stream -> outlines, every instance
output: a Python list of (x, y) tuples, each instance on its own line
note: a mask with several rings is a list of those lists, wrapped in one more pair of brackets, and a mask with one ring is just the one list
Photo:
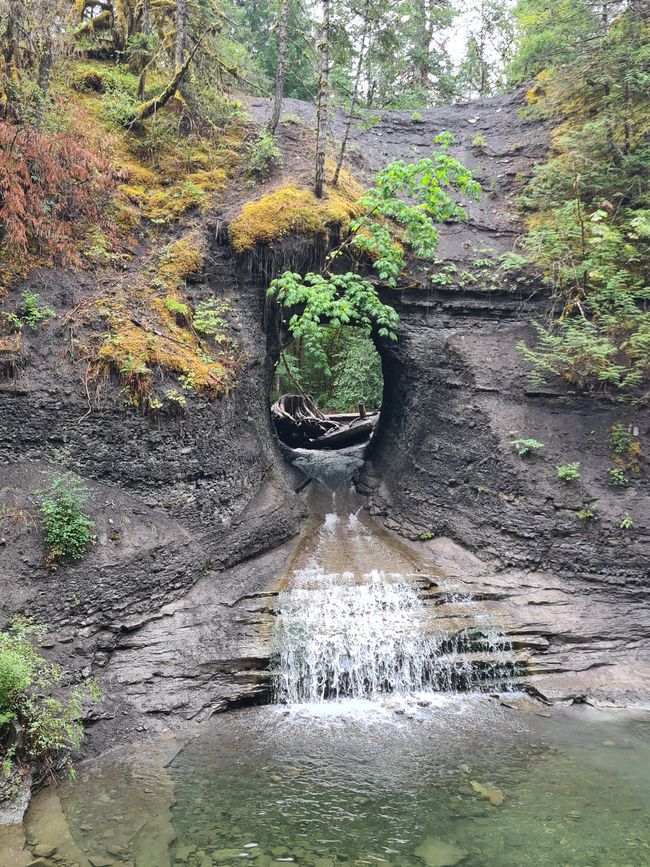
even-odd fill
[(608, 712), (588, 707), (544, 707), (525, 695), (525, 661), (510, 645), (498, 614), (439, 574), (410, 547), (388, 534), (364, 511), (351, 481), (362, 460), (336, 453), (297, 452), (296, 463), (309, 477), (310, 520), (278, 589), (271, 646), (274, 703), (225, 713), (183, 736), (170, 734), (151, 743), (118, 750), (80, 766), (78, 780), (36, 796), (27, 816), (27, 841), (44, 864), (157, 867), (168, 864), (217, 865), (293, 863), (313, 867), (385, 864), (407, 867), (560, 865), (616, 867), (650, 865), (650, 716), (643, 712)]

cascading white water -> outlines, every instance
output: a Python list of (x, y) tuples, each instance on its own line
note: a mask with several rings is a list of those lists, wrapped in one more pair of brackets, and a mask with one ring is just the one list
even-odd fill
[(287, 588), (279, 594), (273, 645), (274, 666), (273, 679), (276, 700), (287, 703), (315, 703), (338, 698), (374, 699), (385, 694), (407, 695), (427, 691), (437, 692), (473, 689), (500, 682), (514, 672), (512, 651), (501, 630), (471, 596), (458, 594), (451, 587), (424, 575), (390, 568), (406, 565), (398, 552), (372, 526), (356, 517), (359, 502), (351, 492), (350, 475), (362, 462), (334, 454), (308, 453), (299, 460), (310, 476), (318, 481), (319, 491), (312, 495), (313, 506), (326, 490), (325, 503), (337, 510), (325, 513), (304, 565), (293, 573)]
[(279, 698), (290, 703), (320, 701), (341, 696), (374, 698), (381, 693), (407, 693), (424, 689), (430, 681), (429, 661), (433, 655), (432, 640), (426, 637), (420, 621), (425, 611), (413, 588), (396, 576), (374, 571), (364, 575), (359, 583), (352, 573), (325, 573), (315, 565), (294, 578), (294, 588), (281, 596), (277, 627), (278, 661), (276, 687)]

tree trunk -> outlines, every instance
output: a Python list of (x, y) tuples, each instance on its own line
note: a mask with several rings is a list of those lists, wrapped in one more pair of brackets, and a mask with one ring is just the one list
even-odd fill
[(38, 129), (41, 124), (46, 100), (49, 88), (50, 77), (54, 59), (54, 48), (52, 35), (48, 30), (44, 36), (43, 51), (39, 67), (38, 77), (39, 99), (37, 103), (34, 115), (34, 124)]
[[(143, 0), (142, 4), (141, 25), (142, 32), (145, 36), (149, 36), (151, 32), (151, 26), (149, 0)], [(145, 58), (141, 69), (140, 70), (137, 91), (137, 97), (140, 101), (144, 100), (146, 85), (146, 77), (148, 64), (150, 58)]]
[(186, 25), (187, 17), (186, 0), (177, 0), (176, 7), (176, 23), (175, 46), (175, 67), (176, 71), (183, 67), (184, 61), (185, 46), (186, 40)]
[(330, 0), (322, 0), (323, 10), (323, 18), (320, 48), (321, 69), (320, 71), (317, 115), (316, 146), (316, 159), (315, 182), (314, 190), (316, 197), (321, 198), (323, 194), (324, 180), (325, 146), (325, 125), (327, 117), (328, 101), (329, 63), (330, 15)]
[(165, 105), (176, 93), (186, 72), (201, 44), (201, 40), (198, 39), (191, 52), (181, 67), (177, 68), (173, 77), (160, 95), (144, 103), (138, 112), (127, 119), (123, 124), (125, 127), (129, 128), (140, 123), (153, 115)]
[(417, 50), (416, 73), (417, 82), (426, 95), (428, 93), (430, 80), (429, 57), (431, 45), (431, 37), (429, 27), (429, 14), (426, 0), (419, 0), (417, 7), (417, 30), (416, 34)]
[(274, 100), (272, 113), (268, 128), (271, 134), (275, 134), (276, 129), (280, 119), (284, 92), (285, 70), (287, 47), (288, 15), (289, 15), (289, 0), (282, 0), (280, 13), (278, 43), (278, 61), (275, 81)]
[(333, 186), (337, 186), (340, 173), (344, 159), (353, 118), (357, 103), (361, 80), (366, 42), (370, 25), (369, 21), (370, 5), (370, 0), (365, 0), (364, 13), (364, 22), (357, 66), (350, 106), (338, 159), (332, 182)]

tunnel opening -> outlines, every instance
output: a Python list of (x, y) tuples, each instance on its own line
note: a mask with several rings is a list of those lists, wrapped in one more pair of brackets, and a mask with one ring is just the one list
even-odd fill
[(384, 383), (381, 358), (372, 336), (358, 326), (330, 322), (319, 330), (318, 340), (292, 339), (281, 348), (275, 366), (271, 391), (271, 414), (278, 438), (290, 448), (325, 449), (335, 450), (370, 442), (377, 426), (383, 400)]

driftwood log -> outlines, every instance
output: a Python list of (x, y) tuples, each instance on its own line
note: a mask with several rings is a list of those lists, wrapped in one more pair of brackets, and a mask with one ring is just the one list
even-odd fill
[(321, 412), (311, 397), (303, 395), (288, 394), (283, 396), (271, 406), (271, 413), (278, 435), (283, 442), (293, 448), (337, 449), (363, 442), (370, 438), (379, 414), (367, 415), (361, 403), (359, 415), (344, 414), (328, 416)]

